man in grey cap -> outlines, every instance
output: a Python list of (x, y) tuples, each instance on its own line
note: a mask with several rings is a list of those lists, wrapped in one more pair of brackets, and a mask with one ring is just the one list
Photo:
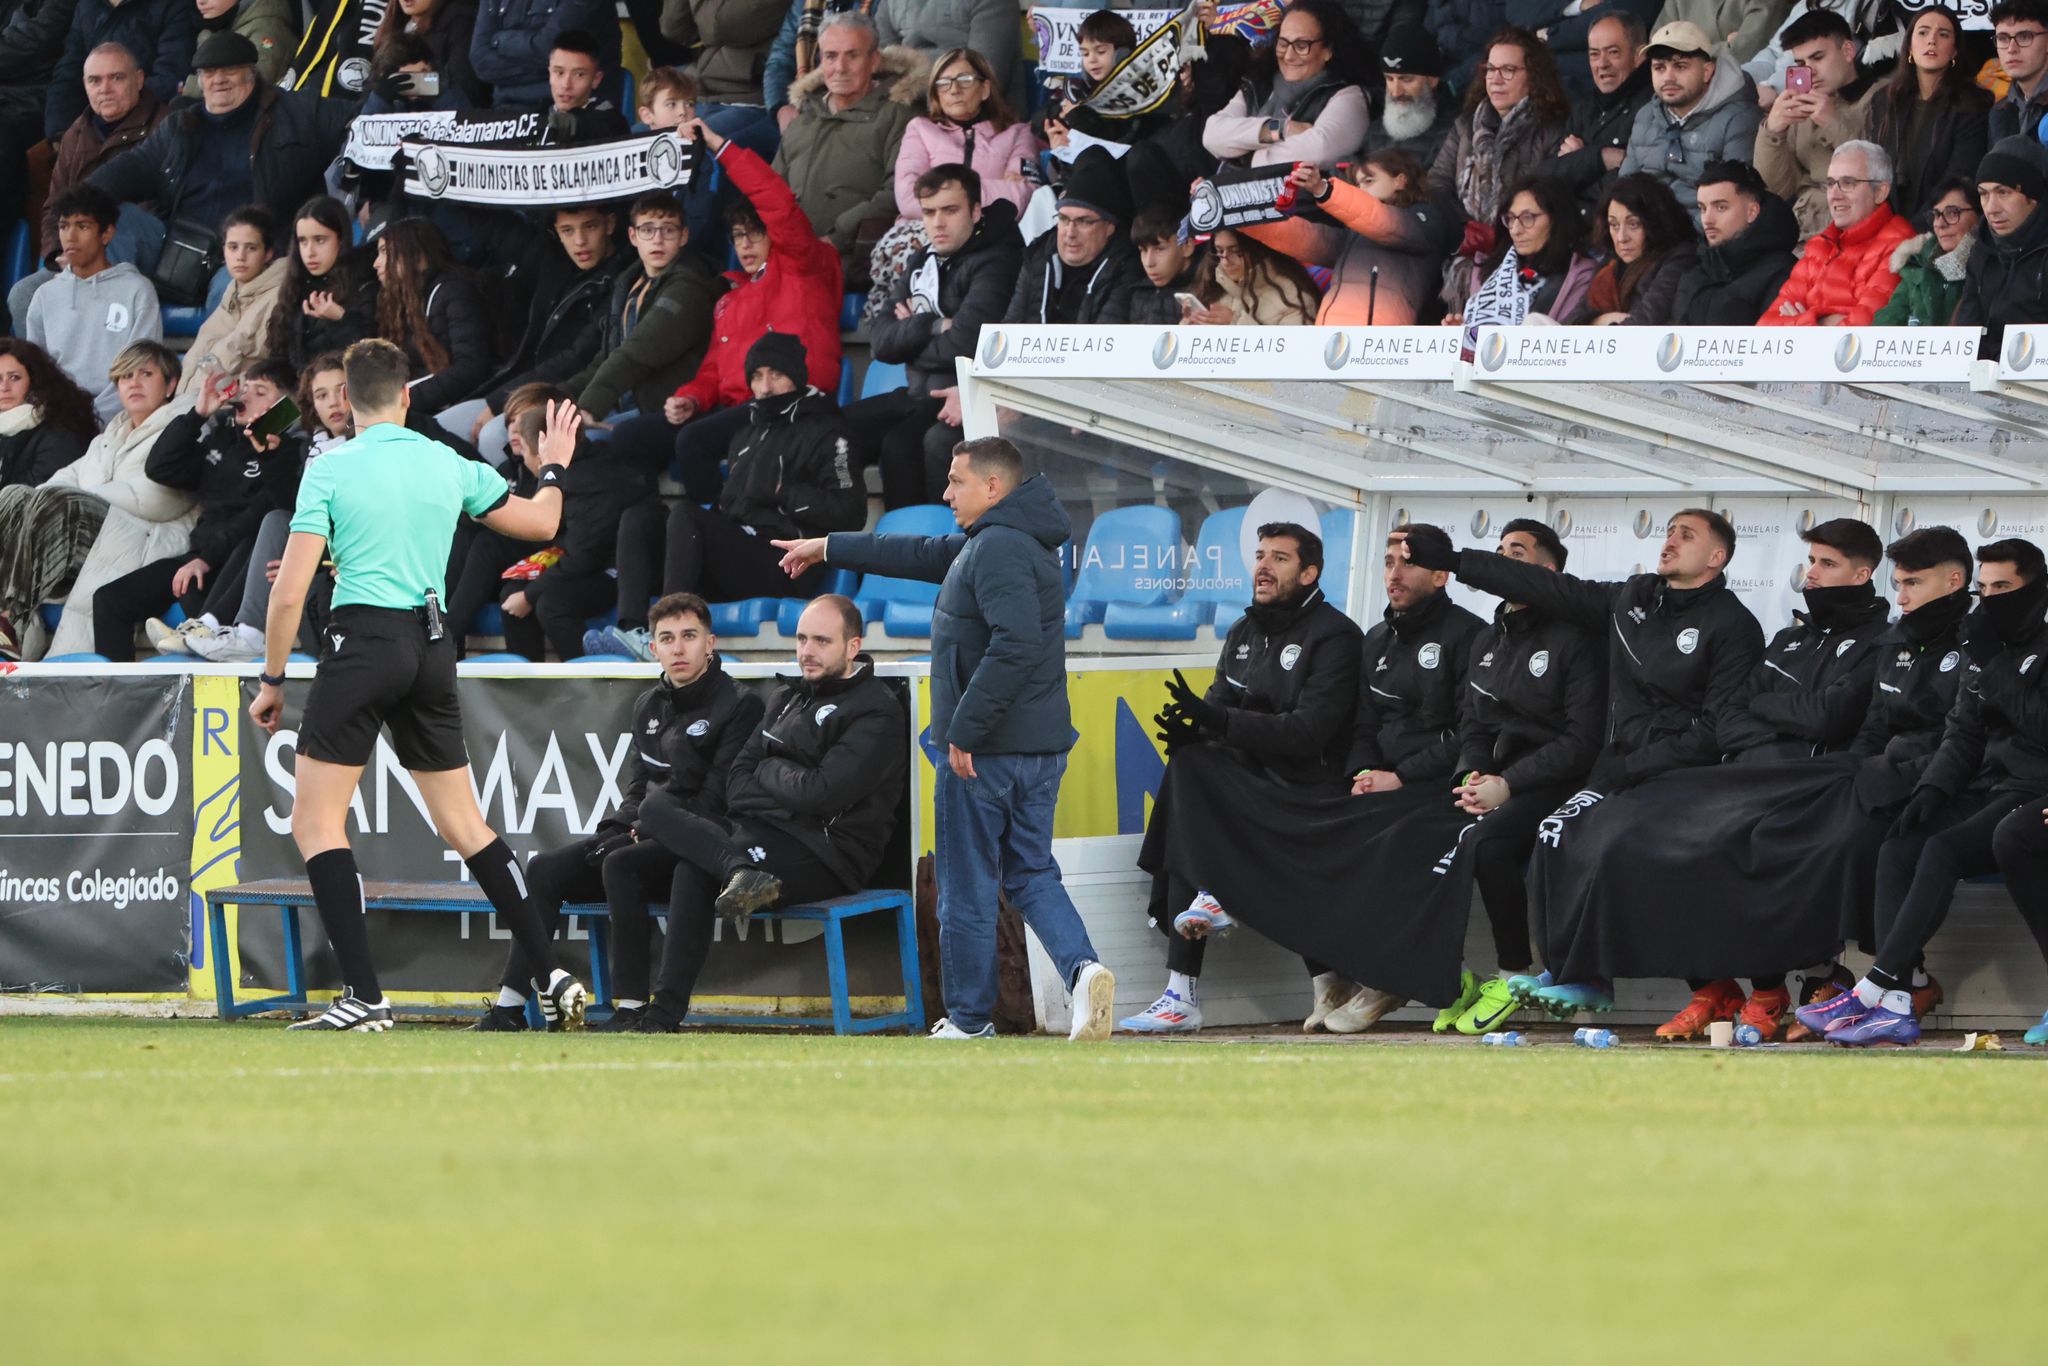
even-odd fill
[(1090, 148), (1076, 158), (1058, 197), (1056, 227), (1026, 246), (1018, 282), (1002, 320), (1015, 323), (1095, 324), (1128, 322), (1132, 294), (1145, 277), (1136, 252), (1129, 243), (1125, 230), (1133, 216), (1121, 166), (1104, 148)]
[(281, 224), (288, 224), (299, 203), (323, 191), (322, 173), (339, 149), (357, 107), (351, 102), (323, 100), (310, 94), (284, 91), (257, 78), (258, 51), (250, 38), (230, 30), (210, 34), (193, 58), (201, 89), (201, 101), (168, 116), (142, 143), (95, 171), (89, 181), (125, 203), (153, 203), (167, 224), (186, 222), (217, 231), (227, 214), (247, 203), (263, 204)]
[(1717, 60), (1715, 44), (1697, 24), (1681, 21), (1665, 24), (1653, 33), (1646, 49), (1655, 99), (1638, 111), (1619, 174), (1646, 173), (1666, 183), (1698, 224), (1697, 187), (1706, 164), (1716, 160), (1750, 160), (1762, 115), (1755, 86), (1735, 60)]

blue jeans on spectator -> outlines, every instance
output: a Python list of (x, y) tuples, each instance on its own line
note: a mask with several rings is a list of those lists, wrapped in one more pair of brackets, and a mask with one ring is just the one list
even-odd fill
[(1097, 957), (1079, 914), (1064, 887), (1051, 847), (1055, 805), (1067, 761), (1066, 754), (975, 754), (975, 780), (960, 780), (940, 755), (935, 803), (942, 991), (950, 1020), (969, 1034), (987, 1025), (996, 999), (998, 891), (1007, 895), (1071, 989), (1081, 967)]
[[(165, 224), (154, 215), (132, 204), (122, 204), (113, 240), (108, 247), (109, 262), (133, 264), (145, 277), (152, 275), (160, 257), (166, 234)], [(57, 273), (47, 269), (37, 269), (8, 290), (7, 302), (15, 334), (19, 337), (34, 293)], [(30, 224), (31, 233), (38, 231), (38, 225)]]

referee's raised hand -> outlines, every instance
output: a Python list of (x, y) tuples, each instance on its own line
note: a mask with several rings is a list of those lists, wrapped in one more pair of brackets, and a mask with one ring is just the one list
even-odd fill
[(575, 403), (550, 400), (546, 406), (546, 423), (539, 440), (539, 453), (542, 466), (554, 464), (566, 467), (572, 464), (582, 423), (582, 413)]

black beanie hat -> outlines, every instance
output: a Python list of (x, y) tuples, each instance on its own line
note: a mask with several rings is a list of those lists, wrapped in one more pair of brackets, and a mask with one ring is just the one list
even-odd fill
[(1130, 223), (1133, 213), (1124, 173), (1117, 160), (1102, 147), (1090, 147), (1075, 159), (1058, 197), (1058, 207), (1072, 206), (1091, 211), (1121, 226)]
[(2014, 135), (1999, 139), (1980, 161), (1975, 178), (1977, 182), (2006, 185), (2036, 202), (2048, 198), (2048, 153), (2038, 141), (2030, 137)]
[(1381, 46), (1380, 59), (1382, 73), (1389, 75), (1441, 77), (1444, 73), (1444, 64), (1438, 44), (1430, 31), (1415, 24), (1404, 24), (1390, 31)]
[(764, 367), (774, 370), (788, 377), (801, 389), (809, 387), (806, 351), (800, 339), (794, 335), (770, 331), (762, 335), (749, 349), (745, 358), (746, 374), (750, 379), (757, 370)]

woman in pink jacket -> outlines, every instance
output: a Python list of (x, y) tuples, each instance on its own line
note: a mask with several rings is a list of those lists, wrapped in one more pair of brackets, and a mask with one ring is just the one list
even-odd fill
[(866, 312), (869, 319), (879, 314), (912, 254), (927, 245), (913, 188), (920, 175), (937, 165), (966, 164), (981, 177), (983, 203), (1008, 199), (1021, 214), (1040, 181), (1037, 159), (1042, 147), (1028, 122), (1014, 116), (1001, 94), (1001, 84), (987, 59), (971, 49), (957, 48), (942, 54), (933, 66), (925, 106), (931, 112), (915, 119), (905, 128), (895, 169), (895, 190), (900, 216), (898, 223), (878, 241), (871, 258), (872, 290)]

